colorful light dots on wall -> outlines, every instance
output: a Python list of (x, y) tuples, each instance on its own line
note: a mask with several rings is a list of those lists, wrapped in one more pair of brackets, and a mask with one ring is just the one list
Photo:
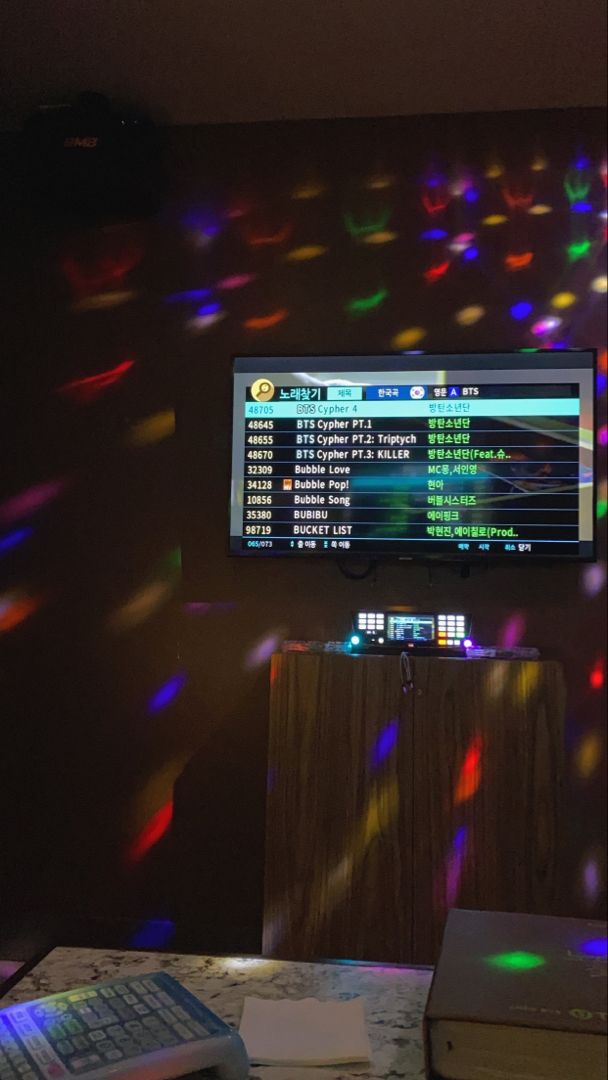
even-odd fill
[(546, 960), (542, 955), (526, 951), (519, 950), (486, 956), (485, 959), (487, 963), (498, 969), (515, 973), (533, 970), (546, 964)]
[(582, 866), (581, 877), (582, 891), (585, 898), (590, 905), (594, 904), (597, 900), (600, 894), (602, 885), (599, 865), (597, 857), (588, 857)]
[(347, 302), (345, 310), (352, 315), (361, 315), (369, 313), (378, 309), (383, 303), (388, 296), (388, 290), (382, 286), (374, 293), (364, 297), (355, 298)]
[(171, 799), (166, 803), (152, 816), (129, 846), (126, 853), (126, 862), (131, 865), (138, 864), (169, 830), (173, 817), (173, 803)]
[(489, 179), (497, 179), (504, 175), (504, 167), (500, 162), (496, 161), (490, 163), (484, 172), (484, 176)]
[(150, 583), (132, 593), (129, 598), (109, 615), (107, 621), (108, 628), (112, 631), (118, 633), (124, 632), (142, 624), (164, 605), (170, 598), (173, 591), (173, 583), (159, 579)]
[(424, 271), (423, 276), (427, 283), (432, 284), (444, 277), (449, 269), (450, 265), (449, 260), (445, 260), (440, 263), (435, 264)]
[(281, 644), (285, 637), (285, 632), (282, 628), (278, 630), (273, 630), (256, 641), (250, 649), (246, 653), (243, 666), (245, 670), (253, 670), (264, 664), (271, 658), (272, 654), (280, 648)]
[(496, 213), (485, 216), (482, 220), (483, 225), (494, 227), (507, 223), (509, 219), (506, 215), (499, 213)]
[(174, 293), (168, 295), (163, 298), (165, 303), (172, 304), (190, 303), (204, 300), (212, 295), (212, 290), (207, 287), (202, 288), (195, 288)]
[(151, 697), (148, 703), (148, 713), (156, 713), (161, 711), (171, 704), (176, 699), (183, 689), (187, 681), (187, 677), (185, 673), (181, 672), (176, 674), (169, 679), (160, 687), (155, 692)]
[(243, 324), (246, 329), (253, 330), (264, 330), (273, 328), (283, 322), (288, 317), (288, 310), (285, 308), (281, 308), (267, 314), (256, 316), (251, 316), (246, 319)]
[(134, 364), (134, 360), (124, 360), (115, 366), (97, 374), (71, 380), (59, 387), (57, 392), (79, 404), (87, 404), (97, 399), (108, 389), (121, 381)]
[(175, 413), (172, 409), (158, 412), (136, 422), (129, 431), (128, 440), (131, 445), (140, 447), (152, 445), (172, 436), (175, 432)]
[(448, 245), (448, 249), (454, 253), (459, 254), (467, 250), (475, 238), (475, 233), (471, 232), (464, 232), (454, 236)]
[(28, 526), (16, 529), (0, 537), (0, 556), (18, 547), (24, 542), (32, 536), (34, 531), (32, 527)]
[(377, 215), (369, 218), (358, 220), (349, 212), (344, 213), (344, 223), (347, 230), (352, 239), (358, 240), (367, 235), (384, 231), (387, 227), (390, 219), (391, 213), (390, 209), (385, 209)]
[(536, 336), (546, 336), (552, 333), (561, 326), (562, 322), (561, 317), (550, 315), (544, 317), (533, 324), (530, 331)]
[(470, 246), (465, 249), (462, 254), (463, 261), (470, 262), (476, 260), (479, 256), (479, 249), (474, 246)]
[(483, 737), (479, 734), (475, 734), (468, 745), (456, 785), (454, 795), (454, 806), (460, 805), (473, 797), (476, 793), (480, 785), (482, 772), (481, 767), (481, 757), (483, 745)]
[(600, 959), (606, 959), (608, 956), (608, 938), (604, 937), (591, 938), (582, 943), (579, 948), (582, 953), (588, 956)]
[(481, 305), (470, 305), (458, 311), (454, 317), (458, 325), (463, 326), (473, 326), (483, 318), (486, 313), (486, 309)]
[(308, 201), (318, 198), (323, 195), (326, 189), (322, 183), (311, 180), (297, 185), (292, 192), (291, 197), (294, 200)]
[(531, 302), (522, 300), (523, 301), (518, 301), (511, 306), (510, 313), (513, 318), (518, 321), (522, 321), (529, 317), (533, 310), (533, 306)]
[(422, 341), (426, 336), (427, 332), (423, 327), (418, 326), (414, 326), (403, 330), (394, 335), (391, 342), (393, 348), (397, 350), (406, 350), (414, 347)]
[(372, 748), (371, 757), (371, 763), (374, 768), (379, 767), (390, 755), (395, 748), (397, 744), (399, 732), (399, 718), (390, 721), (380, 732)]
[(577, 774), (580, 778), (586, 780), (590, 778), (596, 770), (602, 758), (603, 746), (603, 742), (598, 732), (593, 731), (586, 734), (579, 743), (574, 753), (574, 767)]
[(0, 525), (9, 525), (37, 512), (64, 491), (68, 485), (68, 481), (64, 478), (58, 478), (32, 485), (21, 492), (8, 498), (4, 503), (0, 504)]
[(256, 280), (257, 275), (252, 273), (237, 273), (226, 276), (217, 282), (216, 289), (223, 291), (229, 291), (241, 288)]
[(589, 673), (589, 685), (592, 690), (601, 690), (605, 683), (605, 662), (603, 657), (598, 657), (595, 661)]
[(560, 291), (553, 296), (550, 301), (552, 307), (558, 310), (566, 310), (577, 302), (577, 295), (569, 291)]
[(10, 632), (22, 624), (43, 605), (43, 595), (34, 595), (19, 591), (0, 594), (0, 634)]
[(460, 826), (456, 831), (446, 860), (445, 883), (445, 893), (446, 905), (449, 909), (457, 903), (469, 838), (469, 831), (467, 826)]
[(530, 251), (507, 254), (504, 258), (504, 262), (505, 268), (509, 271), (518, 271), (529, 267), (533, 261), (534, 257), (534, 253)]
[(606, 585), (607, 575), (606, 563), (602, 561), (597, 561), (599, 562), (587, 565), (583, 568), (582, 575), (582, 588), (585, 595), (592, 598), (598, 595)]
[(370, 233), (362, 237), (362, 242), (368, 245), (377, 246), (393, 242), (397, 238), (398, 234), (393, 231), (384, 229), (377, 232)]
[(544, 171), (548, 168), (549, 162), (545, 155), (539, 152), (533, 159), (530, 165), (531, 171), (535, 172), (539, 172)]
[(309, 244), (300, 246), (289, 251), (285, 256), (286, 260), (292, 262), (307, 262), (317, 258), (327, 253), (328, 249), (326, 246), (318, 244)]
[(591, 281), (590, 290), (599, 294), (606, 294), (608, 291), (608, 276), (604, 274), (596, 277)]
[(293, 230), (293, 226), (291, 222), (287, 222), (273, 232), (258, 232), (250, 229), (245, 231), (245, 241), (248, 246), (254, 248), (279, 246), (290, 238)]
[(602, 447), (606, 447), (608, 444), (608, 428), (606, 424), (600, 426), (598, 430), (598, 436), (597, 440), (599, 445)]
[(547, 204), (543, 203), (536, 203), (528, 208), (528, 214), (534, 216), (543, 216), (552, 212), (552, 207)]
[(446, 239), (449, 235), (446, 229), (435, 227), (423, 231), (420, 235), (420, 239), (428, 241), (436, 241)]
[(186, 322), (186, 327), (190, 332), (199, 334), (205, 332), (226, 318), (226, 312), (219, 306), (209, 305), (210, 310), (206, 311), (200, 311)]
[(567, 257), (570, 262), (576, 262), (585, 257), (589, 254), (591, 247), (591, 241), (588, 239), (584, 239), (579, 241), (574, 241), (569, 244), (567, 248)]
[(370, 190), (385, 190), (393, 186), (396, 181), (394, 174), (388, 173), (378, 173), (373, 175), (364, 183), (364, 187)]

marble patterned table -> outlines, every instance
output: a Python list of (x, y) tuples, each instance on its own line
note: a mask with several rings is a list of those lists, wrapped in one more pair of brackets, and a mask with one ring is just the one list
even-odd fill
[(344, 1000), (363, 995), (372, 1051), (372, 1066), (305, 1068), (252, 1067), (251, 1076), (257, 1080), (420, 1080), (424, 1075), (421, 1022), (432, 973), (430, 969), (335, 963), (300, 963), (259, 958), (219, 957), (59, 947), (54, 949), (0, 1000), (0, 1007), (102, 980), (163, 970), (175, 977), (227, 1022), (238, 1028), (245, 997), (254, 996), (270, 999), (316, 997), (320, 999)]

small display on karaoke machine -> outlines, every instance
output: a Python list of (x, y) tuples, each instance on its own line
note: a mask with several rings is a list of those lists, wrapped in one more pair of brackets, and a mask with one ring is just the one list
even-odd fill
[(595, 356), (593, 350), (554, 350), (520, 353), (365, 356), (237, 357), (234, 362), (234, 394), (230, 546), (232, 553), (249, 556), (336, 556), (461, 559), (496, 558), (592, 559), (594, 555), (594, 390)]

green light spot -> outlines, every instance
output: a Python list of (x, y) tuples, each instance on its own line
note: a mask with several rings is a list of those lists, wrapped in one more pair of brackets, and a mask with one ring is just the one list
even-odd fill
[(576, 179), (571, 176), (564, 179), (564, 189), (570, 204), (580, 201), (585, 200), (590, 190), (590, 184), (579, 179)]
[(570, 262), (574, 262), (584, 257), (588, 254), (591, 247), (591, 241), (588, 239), (571, 243), (567, 249), (568, 258)]
[(528, 347), (530, 348), (523, 348), (519, 350), (520, 352), (525, 353), (533, 353), (540, 350), (536, 349), (538, 348), (534, 348)]
[(600, 499), (597, 503), (597, 512), (596, 510), (598, 520), (602, 519), (606, 516), (608, 509), (608, 500), (604, 499)]
[(389, 208), (378, 217), (372, 220), (357, 222), (349, 212), (344, 214), (344, 220), (346, 228), (350, 236), (355, 239), (377, 232), (384, 231), (389, 221), (391, 212)]
[(382, 287), (375, 293), (367, 297), (362, 297), (349, 301), (346, 306), (346, 310), (351, 314), (363, 314), (376, 309), (381, 305), (388, 295), (388, 291)]
[(547, 963), (544, 958), (538, 954), (522, 951), (516, 951), (497, 954), (485, 958), (488, 963), (502, 970), (518, 971), (531, 970)]

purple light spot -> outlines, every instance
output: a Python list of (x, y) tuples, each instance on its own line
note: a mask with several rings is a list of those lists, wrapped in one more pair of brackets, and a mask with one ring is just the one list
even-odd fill
[(170, 920), (157, 920), (151, 919), (142, 924), (136, 930), (129, 940), (129, 946), (133, 948), (143, 949), (156, 948), (161, 948), (169, 942), (174, 937), (176, 929), (175, 923)]
[(500, 645), (506, 648), (511, 648), (517, 646), (521, 641), (525, 631), (526, 625), (526, 617), (524, 613), (520, 611), (515, 611), (507, 620), (499, 632), (498, 638)]
[(473, 187), (469, 187), (464, 193), (464, 197), (465, 201), (472, 204), (478, 201), (479, 197), (479, 191)]
[(148, 711), (152, 713), (160, 711), (166, 707), (176, 698), (183, 688), (187, 680), (186, 673), (179, 673), (172, 677), (156, 691), (150, 700), (148, 706)]
[(589, 956), (601, 958), (606, 958), (608, 955), (608, 940), (605, 936), (600, 938), (590, 939), (582, 943), (580, 947), (580, 951)]
[(376, 768), (388, 757), (395, 747), (397, 742), (399, 731), (399, 719), (394, 719), (381, 731), (373, 747), (371, 757), (372, 765)]
[(586, 899), (591, 903), (595, 902), (599, 894), (600, 888), (600, 876), (597, 861), (594, 859), (589, 859), (586, 863), (583, 870), (583, 883)]
[(247, 653), (245, 659), (244, 666), (246, 670), (251, 670), (263, 664), (270, 659), (271, 655), (279, 648), (284, 635), (276, 633), (271, 633), (256, 643)]
[(475, 247), (472, 246), (465, 249), (463, 253), (463, 258), (467, 261), (473, 261), (479, 257), (479, 250)]
[(197, 309), (197, 316), (202, 317), (212, 315), (217, 313), (221, 310), (221, 306), (220, 302), (216, 301), (202, 306)]
[(466, 842), (468, 830), (466, 826), (461, 826), (457, 831), (454, 837), (453, 846), (453, 853), (458, 854), (462, 853)]
[(25, 527), (13, 531), (0, 538), (0, 555), (16, 547), (33, 534), (33, 529), (30, 527)]

